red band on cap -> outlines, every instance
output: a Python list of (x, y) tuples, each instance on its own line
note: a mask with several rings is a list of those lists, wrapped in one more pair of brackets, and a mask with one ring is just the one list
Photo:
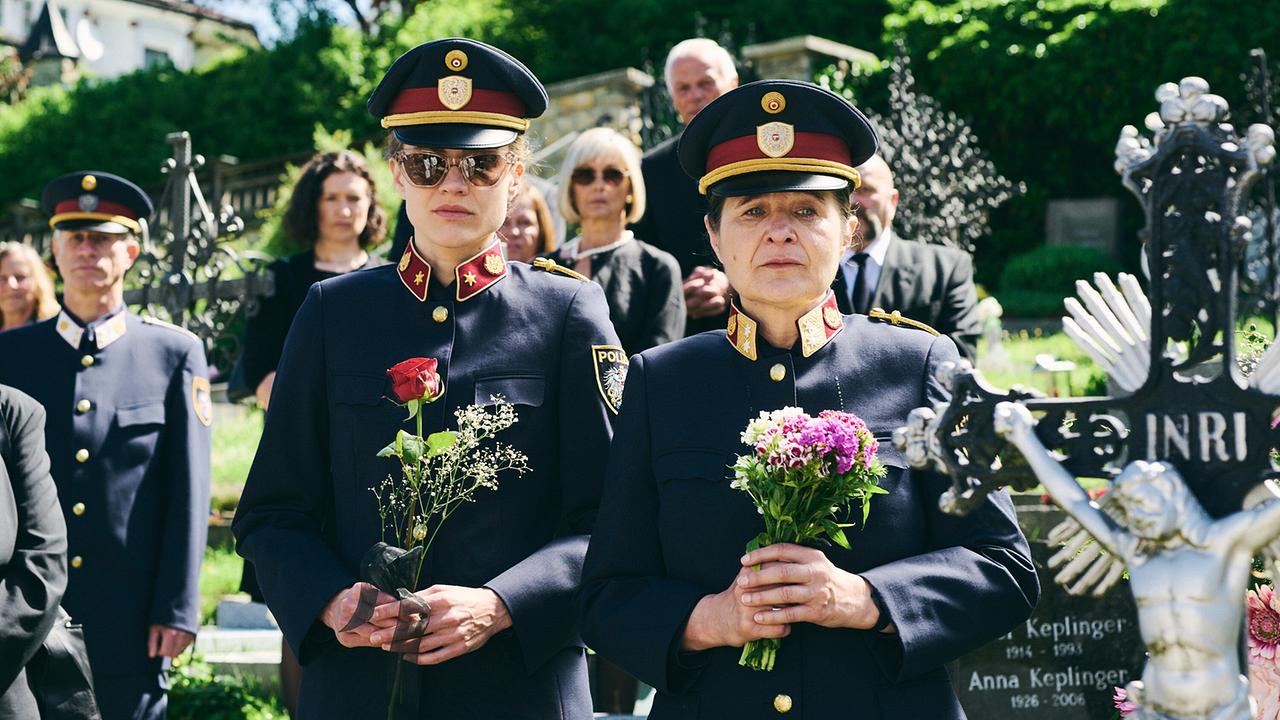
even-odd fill
[[(792, 149), (778, 160), (793, 158), (805, 158), (825, 160), (851, 166), (851, 155), (847, 144), (837, 136), (821, 133), (796, 132)], [(758, 146), (756, 136), (752, 135), (732, 139), (721, 143), (712, 148), (708, 154), (706, 170), (709, 173), (722, 166), (746, 160), (772, 158), (764, 153)]]
[[(515, 94), (499, 91), (480, 89), (473, 89), (471, 98), (460, 111), (496, 113), (521, 118), (526, 117), (525, 105)], [(393, 115), (431, 111), (452, 111), (440, 101), (437, 87), (429, 88), (408, 88), (401, 91), (387, 110), (387, 115)]]
[(134, 210), (126, 206), (103, 200), (99, 200), (96, 206), (88, 210), (81, 207), (78, 199), (65, 200), (57, 204), (54, 209), (54, 215), (77, 212), (91, 212), (109, 215), (117, 215), (136, 220), (138, 216)]

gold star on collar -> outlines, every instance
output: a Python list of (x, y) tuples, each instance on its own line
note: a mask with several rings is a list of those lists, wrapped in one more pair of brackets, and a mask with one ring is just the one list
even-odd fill
[(473, 286), (477, 283), (477, 278), (475, 274), (471, 272), (464, 273), (463, 279), (469, 286)]
[(414, 281), (415, 285), (422, 285), (424, 278), (424, 274), (422, 271), (418, 271), (414, 277)]
[[(843, 323), (836, 306), (834, 293), (828, 292), (823, 301), (796, 320), (801, 343), (801, 350), (804, 357), (809, 357), (822, 348), (843, 329)], [(730, 314), (726, 328), (726, 338), (740, 354), (752, 361), (757, 360), (757, 344), (754, 340), (757, 323), (735, 305), (731, 303)]]

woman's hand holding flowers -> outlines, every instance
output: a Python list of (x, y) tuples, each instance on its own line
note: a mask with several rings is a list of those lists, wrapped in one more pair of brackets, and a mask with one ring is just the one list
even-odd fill
[(832, 628), (871, 629), (879, 622), (880, 614), (871, 597), (871, 586), (860, 576), (843, 570), (833, 565), (824, 553), (816, 549), (787, 543), (779, 543), (751, 551), (742, 558), (743, 570), (736, 581), (742, 589), (741, 603), (752, 612), (754, 622), (764, 625), (786, 625), (797, 622), (806, 622)]
[[(373, 646), (402, 655), (405, 661), (421, 665), (435, 665), (479, 649), (495, 634), (513, 625), (509, 611), (499, 596), (488, 588), (472, 588), (448, 585), (435, 585), (414, 594), (430, 608), (426, 623), (415, 622), (396, 628), (401, 615), (401, 604), (393, 598), (374, 609), (371, 622), (380, 628), (369, 637)], [(405, 627), (413, 627), (410, 633), (403, 632)]]
[(704, 596), (695, 607), (686, 625), (682, 640), (682, 651), (695, 652), (723, 646), (740, 647), (753, 640), (784, 637), (790, 633), (790, 626), (758, 623), (754, 618), (759, 609), (746, 605), (741, 598), (748, 591), (741, 581), (752, 571), (744, 566), (726, 590), (716, 594)]

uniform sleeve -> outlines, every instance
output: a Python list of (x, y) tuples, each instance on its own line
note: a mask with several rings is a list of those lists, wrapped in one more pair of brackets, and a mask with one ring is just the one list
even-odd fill
[(527, 669), (538, 667), (561, 649), (579, 641), (573, 622), (572, 599), (580, 581), (581, 567), (597, 512), (612, 433), (613, 413), (598, 387), (593, 346), (620, 346), (611, 324), (603, 292), (596, 284), (582, 283), (569, 306), (565, 321), (560, 361), (559, 406), (559, 533), (552, 541), (486, 584), (508, 606)]
[(606, 486), (599, 519), (584, 565), (582, 586), (577, 599), (578, 619), (583, 636), (589, 647), (664, 694), (680, 694), (696, 680), (698, 669), (677, 662), (679, 642), (690, 614), (706, 592), (696, 585), (667, 576), (657, 524), (658, 500), (651, 462), (650, 424), (644, 357), (633, 358), (607, 474)]
[(972, 362), (976, 362), (977, 342), (981, 332), (981, 324), (977, 310), (978, 301), (973, 276), (972, 258), (967, 253), (957, 252), (958, 258), (947, 278), (939, 318), (939, 331), (951, 337), (963, 357)]
[[(1013, 628), (1029, 616), (1039, 597), (1039, 585), (1026, 540), (1018, 526), (1010, 498), (1004, 490), (990, 494), (984, 503), (964, 517), (942, 513), (936, 500), (950, 485), (946, 477), (932, 472), (909, 471), (909, 481), (918, 485), (927, 519), (929, 552), (886, 564), (861, 574), (877, 590), (897, 630), (897, 635), (883, 634), (873, 640), (877, 660), (890, 678), (904, 679), (937, 667), (975, 649)], [(954, 345), (946, 336), (940, 336), (931, 345), (922, 395), (931, 403), (947, 399), (945, 390), (934, 377), (939, 363), (958, 359)]]
[(0, 688), (7, 688), (42, 644), (57, 618), (57, 609), (66, 587), (66, 530), (44, 444), (45, 416), (43, 408), (33, 401), (3, 402), (15, 395), (0, 395), (6, 426), (0, 433), (8, 432), (10, 452), (0, 460), (0, 481), (9, 484), (8, 488), (0, 487), (0, 512), (8, 495), (12, 497), (16, 517), (14, 550), (7, 564), (0, 566), (0, 675)]
[(639, 347), (626, 349), (630, 352), (638, 352), (683, 338), (685, 334), (686, 312), (680, 268), (674, 258), (665, 253), (654, 257), (645, 280), (646, 286), (646, 306), (652, 314), (646, 319), (646, 325)]
[(316, 283), (310, 289), (288, 335), (266, 417), (264, 431), (232, 525), (239, 553), (254, 564), (264, 598), (301, 663), (306, 665), (317, 651), (336, 641), (331, 631), (318, 620), (329, 599), (358, 580), (327, 543), (325, 531), (332, 528), (334, 507), (330, 483), (331, 470), (326, 449), (330, 443), (323, 325), (324, 305), (322, 286)]
[(207, 539), (211, 474), (211, 402), (204, 349), (193, 340), (178, 371), (171, 383), (166, 400), (165, 474), (164, 519), (157, 578), (151, 605), (150, 622), (196, 633), (200, 623), (199, 592), (199, 574)]

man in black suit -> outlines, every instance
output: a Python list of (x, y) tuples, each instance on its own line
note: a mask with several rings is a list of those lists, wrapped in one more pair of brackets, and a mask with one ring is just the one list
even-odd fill
[[(722, 327), (727, 319), (729, 284), (723, 272), (716, 268), (703, 221), (707, 208), (706, 198), (698, 192), (697, 184), (680, 169), (675, 150), (680, 137), (676, 135), (647, 152), (642, 159), (642, 172), (648, 195), (649, 209), (633, 229), (636, 237), (672, 254), (680, 262), (687, 313), (686, 336)], [(704, 38), (694, 38), (680, 42), (671, 49), (666, 60), (664, 75), (674, 106), (682, 122), (686, 124), (706, 105), (738, 84), (738, 75), (731, 55), (714, 41)]]
[(891, 224), (900, 199), (890, 169), (878, 154), (860, 167), (861, 185), (853, 194), (862, 231), (861, 246), (847, 251), (833, 285), (842, 313), (865, 313), (874, 308), (899, 312), (905, 317), (923, 322), (951, 337), (962, 355), (970, 361), (976, 360), (976, 343), (981, 331), (971, 257), (965, 252), (948, 247), (903, 239), (894, 235)]

